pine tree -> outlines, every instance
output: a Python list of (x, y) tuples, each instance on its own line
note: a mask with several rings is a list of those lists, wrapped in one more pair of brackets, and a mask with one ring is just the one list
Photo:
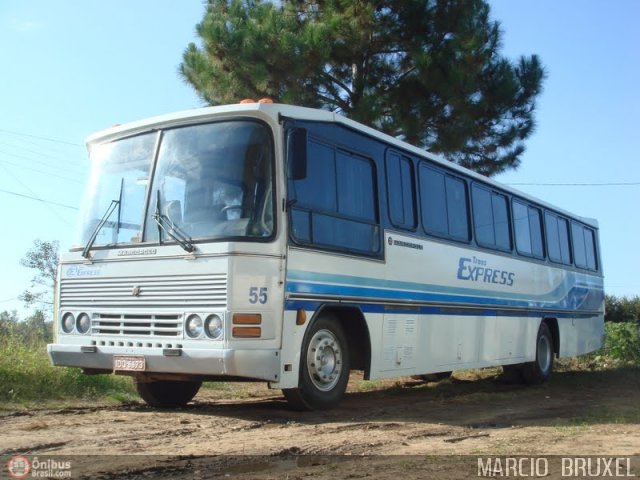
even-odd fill
[(524, 140), (533, 132), (535, 101), (540, 93), (545, 74), (539, 58), (535, 55), (521, 57), (514, 62), (500, 55), (501, 35), (499, 22), (491, 19), (489, 5), (483, 0), (396, 0), (382, 1), (360, 0), (285, 0), (275, 3), (252, 0), (208, 0), (204, 18), (196, 27), (202, 45), (190, 44), (184, 53), (180, 71), (185, 81), (192, 85), (204, 101), (212, 105), (236, 102), (243, 98), (270, 97), (276, 101), (332, 110), (442, 155), (448, 159), (486, 175), (493, 175), (518, 166), (524, 149)]

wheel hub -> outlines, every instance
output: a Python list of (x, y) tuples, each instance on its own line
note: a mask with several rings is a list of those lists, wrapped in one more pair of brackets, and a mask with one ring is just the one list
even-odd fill
[(552, 357), (552, 349), (549, 340), (546, 336), (542, 336), (539, 340), (537, 348), (537, 353), (538, 365), (541, 371), (546, 373), (549, 369), (551, 365)]
[(309, 344), (309, 348), (307, 354), (307, 365), (309, 376), (316, 387), (321, 390), (326, 391), (333, 389), (339, 380), (342, 369), (342, 358), (341, 347), (337, 339), (333, 333), (328, 330), (320, 330), (313, 335)]

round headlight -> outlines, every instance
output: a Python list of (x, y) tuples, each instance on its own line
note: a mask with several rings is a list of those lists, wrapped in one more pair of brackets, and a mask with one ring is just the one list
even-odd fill
[(223, 324), (222, 320), (219, 315), (215, 314), (208, 316), (205, 322), (205, 331), (208, 337), (213, 339), (217, 339), (221, 337), (223, 333)]
[(201, 336), (203, 332), (204, 328), (203, 322), (200, 316), (193, 314), (195, 315), (190, 315), (187, 319), (185, 329), (188, 336), (192, 338), (197, 338)]
[(62, 318), (61, 325), (62, 330), (66, 333), (70, 333), (73, 331), (75, 323), (75, 319), (73, 314), (70, 312), (68, 312), (64, 314)]
[(88, 332), (91, 326), (91, 320), (88, 314), (86, 313), (81, 313), (78, 317), (77, 319), (76, 326), (77, 331), (81, 334), (84, 334)]

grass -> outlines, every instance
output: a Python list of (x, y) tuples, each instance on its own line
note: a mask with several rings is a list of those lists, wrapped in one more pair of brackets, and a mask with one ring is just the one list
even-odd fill
[(633, 407), (627, 406), (621, 406), (617, 408), (613, 408), (607, 404), (607, 406), (599, 405), (589, 409), (581, 415), (571, 419), (571, 423), (575, 425), (606, 424), (640, 424), (640, 406)]
[[(127, 403), (138, 399), (131, 377), (109, 375), (85, 376), (79, 368), (52, 367), (46, 353), (46, 344), (42, 341), (24, 341), (17, 335), (8, 334), (0, 337), (0, 409), (14, 409), (20, 406), (51, 406), (57, 403), (72, 403), (85, 400), (112, 403)], [(637, 326), (633, 323), (625, 324), (606, 323), (607, 337), (602, 350), (580, 357), (557, 361), (557, 371), (562, 372), (580, 371), (606, 375), (623, 373), (626, 368), (640, 366), (640, 338)], [(499, 375), (501, 368), (486, 369), (455, 372), (456, 381), (443, 380), (437, 384), (427, 384), (412, 388), (437, 389), (444, 399), (459, 398), (463, 401), (477, 400), (487, 395), (514, 395), (509, 392), (496, 392), (492, 381), (480, 386), (478, 381)], [(202, 389), (219, 398), (234, 399), (244, 399), (262, 395), (253, 388), (241, 383), (215, 382), (205, 382)], [(640, 422), (640, 408), (627, 411), (603, 413), (595, 410), (576, 422), (593, 422), (593, 416), (615, 423)], [(405, 388), (403, 383), (397, 383), (397, 379), (356, 381), (351, 384), (350, 391), (363, 392)], [(468, 399), (464, 393), (474, 393)], [(570, 376), (565, 381), (572, 381)]]
[(360, 391), (365, 391), (363, 392), (377, 390), (382, 388), (386, 388), (386, 387), (382, 382), (369, 380), (363, 380), (357, 383), (357, 390)]
[(101, 399), (110, 403), (121, 403), (130, 401), (137, 397), (131, 378), (109, 375), (98, 375), (92, 376), (84, 375), (79, 368), (52, 367), (46, 352), (46, 345), (42, 342), (24, 342), (17, 336), (2, 336), (0, 342), (0, 408), (13, 408), (20, 406), (51, 404), (57, 401), (69, 400), (73, 401)]

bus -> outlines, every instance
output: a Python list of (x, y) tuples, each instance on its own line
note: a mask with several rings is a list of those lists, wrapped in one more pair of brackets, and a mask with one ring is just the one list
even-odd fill
[(332, 112), (260, 101), (190, 110), (110, 128), (87, 138), (91, 171), (81, 209), (76, 243), (61, 256), (55, 304), (55, 341), (47, 347), (53, 365), (80, 367), (87, 374), (121, 374), (133, 376), (141, 398), (151, 406), (167, 408), (185, 405), (196, 395), (203, 381), (260, 381), (282, 391), (293, 408), (304, 410), (333, 408), (343, 397), (351, 370), (361, 370), (365, 379), (411, 376), (446, 375), (454, 370), (501, 366), (531, 385), (547, 381), (556, 358), (585, 354), (601, 347), (604, 328), (603, 273), (599, 250), (597, 222), (567, 212)]

